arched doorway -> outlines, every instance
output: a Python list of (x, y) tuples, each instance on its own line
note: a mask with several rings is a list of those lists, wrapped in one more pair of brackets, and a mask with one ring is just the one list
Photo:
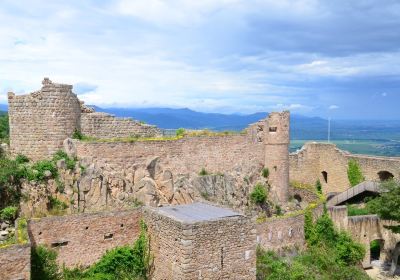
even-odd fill
[(386, 181), (394, 178), (394, 176), (391, 172), (385, 171), (379, 171), (378, 174), (380, 181)]
[(376, 239), (370, 242), (370, 260), (371, 264), (377, 263), (379, 266), (378, 262), (379, 262), (381, 258), (381, 254), (382, 250), (384, 247), (384, 240), (382, 239)]
[(321, 173), (323, 178), (323, 181), (326, 183), (328, 183), (328, 173), (326, 171), (322, 171)]

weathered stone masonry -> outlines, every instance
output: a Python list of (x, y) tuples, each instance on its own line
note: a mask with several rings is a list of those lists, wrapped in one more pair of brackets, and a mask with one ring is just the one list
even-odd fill
[(319, 179), (322, 184), (322, 189), (324, 193), (342, 192), (348, 189), (350, 186), (347, 175), (348, 160), (354, 159), (359, 163), (363, 174), (367, 181), (380, 181), (378, 173), (382, 171), (390, 172), (395, 178), (400, 179), (400, 157), (382, 157), (362, 155), (355, 155), (338, 149), (334, 144), (320, 143), (306, 143), (300, 151), (290, 154), (290, 180), (313, 184)]
[(106, 251), (118, 246), (133, 244), (140, 232), (139, 222), (141, 218), (141, 208), (130, 210), (105, 212), (86, 214), (79, 214), (66, 216), (42, 218), (37, 220), (33, 219), (28, 222), (28, 229), (33, 245), (45, 245), (56, 250), (58, 254), (58, 261), (60, 265), (64, 264), (68, 267), (87, 266), (98, 260)]
[(42, 81), (43, 87), (38, 91), (25, 95), (16, 95), (10, 92), (8, 95), (10, 127), (10, 151), (12, 155), (23, 154), (34, 160), (45, 158), (50, 156), (62, 147), (63, 140), (72, 136), (75, 130), (82, 131), (88, 136), (107, 138), (138, 136), (144, 136), (149, 137), (160, 136), (160, 130), (153, 126), (145, 125), (127, 118), (122, 119), (116, 118), (112, 115), (95, 113), (92, 109), (87, 108), (83, 104), (72, 91), (72, 85), (52, 83), (47, 77)]

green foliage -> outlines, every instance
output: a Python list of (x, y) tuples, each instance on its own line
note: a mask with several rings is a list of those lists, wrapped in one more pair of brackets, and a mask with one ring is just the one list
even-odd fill
[(16, 241), (20, 244), (24, 244), (27, 243), (28, 239), (27, 222), (27, 220), (23, 218), (19, 218), (17, 221), (17, 222), (18, 240)]
[(61, 211), (66, 209), (67, 208), (68, 208), (67, 204), (65, 202), (61, 201), (55, 197), (49, 196), (48, 199), (49, 199), (49, 203), (48, 208), (51, 210)]
[(75, 139), (81, 140), (84, 139), (84, 135), (79, 130), (75, 129), (72, 135), (72, 138)]
[(176, 136), (179, 137), (183, 137), (185, 135), (186, 131), (184, 128), (180, 128), (176, 130)]
[[(396, 221), (400, 223), (400, 181), (396, 180), (390, 180), (388, 181), (382, 182), (381, 187), (382, 191), (379, 197), (373, 199), (367, 202), (367, 208), (371, 213), (375, 213), (383, 219)], [(390, 229), (396, 232), (399, 229), (395, 227)]]
[(17, 163), (18, 164), (28, 163), (29, 162), (29, 158), (24, 155), (20, 154), (18, 154), (15, 159), (15, 160)]
[(263, 177), (267, 179), (268, 178), (270, 173), (268, 168), (263, 168), (261, 173)]
[(305, 226), (304, 228), (307, 245), (311, 248), (318, 248), (318, 247), (333, 251), (331, 257), (334, 258), (336, 263), (343, 266), (354, 265), (361, 261), (365, 254), (365, 249), (361, 244), (354, 242), (346, 232), (338, 232), (335, 228), (325, 208), (323, 215), (313, 224), (311, 211), (307, 211), (305, 215)]
[(0, 141), (3, 142), (8, 142), (9, 136), (9, 120), (8, 115), (6, 112), (4, 115), (4, 113), (0, 115)]
[(359, 164), (355, 159), (351, 159), (348, 163), (348, 167), (347, 172), (349, 181), (352, 187), (357, 185), (364, 181), (365, 179), (363, 175)]
[(200, 176), (205, 176), (210, 174), (206, 171), (205, 167), (204, 169), (203, 167), (199, 173)]
[(1, 210), (0, 211), (0, 220), (6, 221), (10, 221), (10, 222), (14, 221), (17, 217), (18, 209), (18, 207), (12, 206), (8, 206)]
[(260, 205), (262, 205), (266, 203), (267, 197), (266, 187), (262, 184), (261, 183), (257, 183), (253, 190), (250, 194), (250, 200), (254, 203)]
[(283, 214), (282, 209), (280, 205), (275, 205), (275, 212), (277, 216), (282, 216)]
[(28, 179), (34, 181), (43, 181), (47, 179), (45, 175), (45, 171), (50, 171), (51, 173), (51, 177), (55, 179), (58, 175), (58, 171), (56, 167), (54, 162), (49, 160), (42, 160), (36, 162), (31, 166), (31, 170), (28, 170)]
[(75, 167), (77, 160), (76, 158), (72, 158), (67, 155), (64, 151), (60, 150), (53, 155), (53, 161), (55, 164), (58, 160), (63, 159), (64, 159), (67, 167), (67, 169), (73, 170)]
[(366, 280), (370, 278), (359, 268), (355, 266), (347, 266), (337, 263), (332, 256), (334, 253), (331, 248), (313, 247), (290, 259), (282, 257), (273, 252), (269, 251), (267, 252), (259, 248), (257, 250), (257, 279), (262, 280), (331, 280)]
[(56, 251), (47, 248), (43, 246), (39, 246), (32, 249), (31, 262), (31, 280), (57, 280), (62, 279), (62, 275), (59, 271), (59, 268), (56, 261), (57, 255)]
[(378, 256), (380, 254), (381, 246), (380, 242), (377, 240), (373, 240), (370, 244), (370, 245), (371, 256)]
[(356, 216), (365, 215), (376, 214), (372, 212), (371, 211), (371, 210), (366, 207), (365, 208), (361, 208), (354, 205), (348, 204), (350, 205), (347, 205), (348, 216)]
[(316, 181), (315, 187), (317, 192), (317, 193), (322, 194), (322, 185), (319, 179)]

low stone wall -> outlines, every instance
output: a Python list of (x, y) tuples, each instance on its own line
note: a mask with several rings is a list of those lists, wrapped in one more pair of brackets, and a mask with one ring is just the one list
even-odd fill
[(132, 244), (138, 237), (140, 230), (141, 209), (137, 208), (132, 210), (79, 214), (67, 216), (51, 217), (28, 221), (28, 230), (33, 246), (44, 245), (56, 250), (58, 254), (58, 263), (61, 265), (65, 264), (67, 267), (84, 266), (89, 266), (98, 260), (106, 251), (118, 246)]
[(303, 248), (305, 244), (304, 229), (304, 214), (300, 214), (297, 216), (286, 218), (278, 218), (266, 221), (266, 222), (256, 225), (257, 231), (257, 242), (260, 246), (266, 250), (280, 251), (282, 250), (284, 251), (288, 249), (295, 248)]
[(118, 118), (112, 115), (106, 113), (98, 112), (91, 113), (83, 113), (81, 116), (81, 132), (86, 136), (104, 139), (112, 138), (135, 137), (133, 136), (144, 137), (156, 137), (162, 135), (161, 131), (157, 127), (141, 123), (130, 118)]
[(0, 248), (0, 279), (5, 280), (16, 280), (14, 279), (23, 280), (30, 280), (31, 260), (31, 248), (29, 243), (21, 245), (17, 244), (4, 248)]
[(92, 159), (96, 162), (102, 162), (108, 164), (113, 164), (121, 168), (129, 168), (136, 164), (143, 164), (147, 159), (155, 156), (160, 157), (162, 164), (169, 169), (174, 174), (184, 174), (193, 172), (197, 174), (204, 168), (210, 173), (225, 172), (248, 167), (252, 164), (264, 165), (264, 145), (247, 135), (229, 135), (227, 136), (201, 137), (187, 137), (177, 140), (151, 141), (140, 141), (132, 143), (122, 142), (111, 143), (91, 142), (85, 142), (75, 141), (78, 157), (82, 159), (88, 158)]

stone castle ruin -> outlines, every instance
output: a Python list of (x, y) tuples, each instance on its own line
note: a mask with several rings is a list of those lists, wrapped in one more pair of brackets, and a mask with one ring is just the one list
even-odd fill
[[(255, 223), (255, 212), (248, 196), (257, 183), (265, 186), (273, 203), (288, 211), (293, 208), (293, 196), (299, 201), (312, 202), (318, 198), (304, 190), (294, 188), (290, 182), (314, 184), (318, 178), (323, 184), (322, 192), (327, 195), (346, 191), (350, 185), (347, 176), (347, 165), (350, 158), (358, 161), (366, 180), (378, 181), (390, 176), (400, 179), (400, 158), (392, 158), (355, 155), (342, 151), (332, 144), (308, 143), (298, 152), (289, 155), (289, 136), (290, 112), (271, 113), (267, 118), (249, 126), (244, 133), (206, 136), (186, 136), (180, 139), (168, 140), (161, 138), (161, 129), (129, 119), (123, 119), (102, 113), (97, 113), (83, 104), (72, 91), (72, 86), (52, 83), (49, 79), (44, 79), (42, 90), (26, 95), (9, 94), (10, 151), (13, 156), (23, 154), (34, 160), (48, 158), (61, 148), (69, 155), (77, 158), (84, 169), (67, 170), (62, 162), (57, 163), (65, 189), (62, 193), (54, 194), (57, 182), (50, 179), (45, 187), (39, 183), (23, 182), (22, 193), (32, 199), (21, 204), (21, 211), (28, 217), (35, 216), (35, 211), (45, 208), (49, 194), (56, 195), (58, 199), (70, 203), (67, 216), (29, 220), (28, 227), (31, 245), (44, 244), (58, 251), (58, 262), (69, 267), (92, 264), (108, 249), (132, 243), (139, 234), (139, 220), (143, 218), (148, 226), (154, 262), (153, 279), (255, 279), (255, 252), (257, 244), (268, 250), (281, 250), (287, 247), (304, 248), (304, 213)], [(390, 235), (379, 227), (387, 221), (359, 221), (344, 215), (341, 206), (333, 205), (330, 214), (337, 226), (348, 230), (357, 239), (363, 242), (377, 236), (388, 239), (392, 247), (400, 241), (400, 236)], [(0, 278), (8, 279), (8, 275), (19, 275), (21, 279), (29, 279), (29, 255), (25, 246), (0, 252), (0, 264), (8, 274), (0, 274)], [(76, 130), (96, 140), (90, 141), (71, 139)], [(133, 209), (127, 207), (134, 202), (142, 202), (145, 206)], [(133, 136), (140, 136), (137, 141), (123, 141), (118, 139)], [(313, 210), (315, 216), (321, 215), (322, 205)], [(268, 168), (269, 178), (261, 176), (263, 168)], [(397, 250), (389, 247), (384, 250), (395, 250), (396, 254), (387, 254), (392, 259), (396, 258)], [(360, 226), (367, 237), (359, 236)], [(114, 141), (95, 141), (111, 137)], [(10, 255), (17, 266), (7, 261)], [(14, 267), (26, 267), (18, 272)], [(198, 175), (203, 169), (205, 174)]]
[(10, 123), (10, 146), (12, 154), (23, 154), (34, 160), (50, 156), (58, 150), (62, 148), (62, 144), (65, 139), (72, 136), (75, 131), (81, 132), (88, 136), (98, 138), (127, 137), (136, 135), (154, 137), (160, 135), (160, 130), (153, 126), (145, 125), (131, 119), (123, 118), (116, 118), (111, 115), (104, 113), (97, 113), (83, 104), (72, 91), (72, 85), (58, 84), (54, 83), (47, 78), (43, 80), (41, 90), (25, 95), (16, 95), (10, 91), (8, 96)]

